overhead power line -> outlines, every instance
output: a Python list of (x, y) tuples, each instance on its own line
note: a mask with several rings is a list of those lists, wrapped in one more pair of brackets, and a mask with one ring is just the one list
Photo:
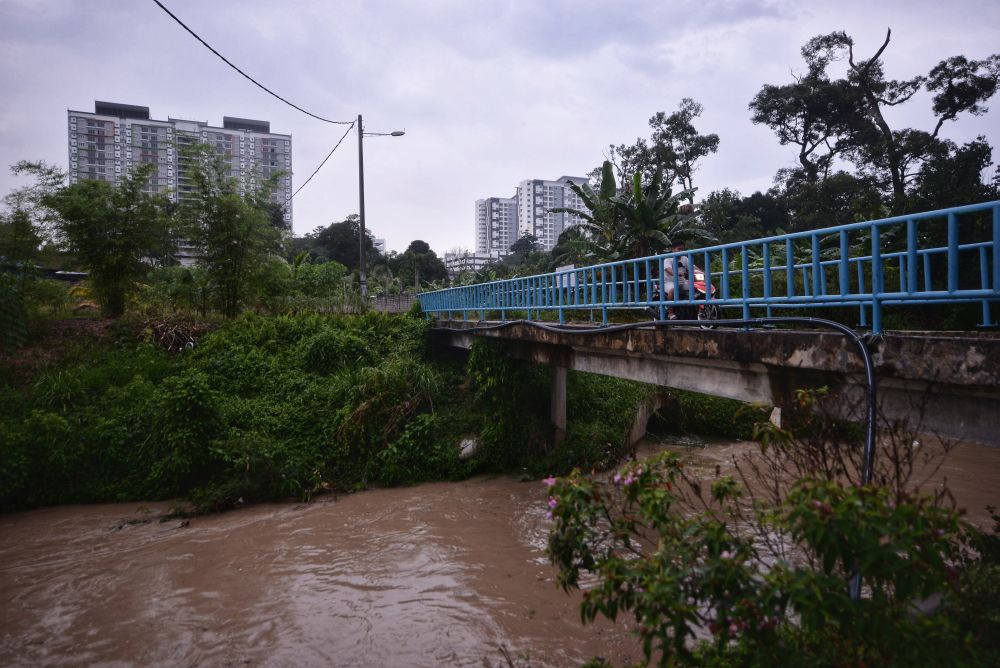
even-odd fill
[(313, 178), (320, 170), (341, 144), (354, 127), (356, 123), (352, 122), (340, 139), (306, 181), (290, 196), (285, 201), (286, 204), (294, 198)]
[(288, 105), (305, 114), (318, 120), (332, 124), (353, 125), (354, 121), (341, 121), (328, 119), (308, 111), (290, 101), (267, 88), (234, 64), (209, 44), (171, 12), (163, 3), (158, 0), (153, 0), (162, 10), (203, 45), (224, 62), (255, 85), (274, 97)]

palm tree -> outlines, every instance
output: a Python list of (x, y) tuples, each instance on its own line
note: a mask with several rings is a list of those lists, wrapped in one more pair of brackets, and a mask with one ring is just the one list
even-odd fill
[(670, 188), (663, 183), (662, 169), (657, 169), (653, 179), (643, 186), (640, 173), (635, 173), (630, 193), (617, 196), (611, 200), (616, 216), (624, 222), (622, 233), (616, 241), (617, 256), (629, 258), (642, 257), (665, 252), (674, 241), (695, 238), (712, 239), (711, 235), (701, 227), (694, 225), (695, 217), (693, 213), (681, 213), (679, 209), (683, 200), (690, 199), (693, 191), (686, 190), (673, 194)]
[(614, 205), (614, 200), (617, 195), (617, 186), (611, 161), (603, 161), (600, 189), (596, 191), (588, 184), (570, 184), (570, 189), (581, 198), (586, 210), (582, 210), (566, 207), (553, 208), (551, 212), (574, 214), (584, 221), (575, 226), (582, 231), (589, 245), (587, 253), (597, 260), (616, 259), (616, 244), (623, 231), (624, 221), (620, 219)]
[[(674, 194), (664, 182), (662, 169), (658, 169), (649, 183), (642, 185), (641, 173), (634, 174), (630, 190), (618, 194), (610, 160), (603, 163), (600, 190), (595, 192), (588, 184), (570, 187), (581, 198), (587, 210), (583, 211), (569, 208), (555, 208), (553, 212), (568, 212), (579, 216), (585, 221), (578, 226), (585, 236), (589, 253), (596, 261), (609, 261), (653, 255), (666, 251), (673, 241), (697, 238), (714, 239), (707, 231), (695, 224), (695, 214), (680, 212), (682, 201), (691, 198), (693, 190), (686, 190)], [(566, 251), (579, 253), (579, 249), (571, 245)]]

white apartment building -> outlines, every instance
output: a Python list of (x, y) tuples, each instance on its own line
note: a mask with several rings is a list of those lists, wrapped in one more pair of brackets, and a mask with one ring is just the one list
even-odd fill
[(84, 180), (101, 180), (116, 184), (133, 169), (144, 164), (157, 165), (146, 187), (148, 192), (163, 193), (177, 203), (193, 188), (179, 152), (184, 145), (199, 143), (213, 146), (217, 154), (229, 167), (229, 174), (237, 180), (241, 193), (251, 192), (279, 172), (278, 183), (270, 194), (271, 201), (282, 206), (284, 222), (288, 229), (292, 229), (291, 135), (270, 132), (269, 122), (224, 116), (221, 128), (204, 122), (170, 118), (163, 120), (150, 119), (149, 107), (96, 101), (94, 113), (68, 110), (69, 179), (71, 184)]
[(482, 255), (493, 253), (507, 254), (511, 245), (518, 239), (517, 227), (518, 213), (518, 201), (516, 195), (509, 198), (492, 197), (476, 201), (476, 253)]
[(548, 251), (554, 247), (561, 233), (566, 229), (582, 221), (578, 215), (561, 212), (557, 213), (551, 210), (563, 207), (581, 210), (585, 209), (580, 197), (570, 189), (570, 185), (581, 185), (588, 182), (587, 177), (562, 176), (553, 181), (534, 179), (521, 181), (517, 189), (518, 211), (518, 238), (530, 233), (535, 236), (543, 250)]

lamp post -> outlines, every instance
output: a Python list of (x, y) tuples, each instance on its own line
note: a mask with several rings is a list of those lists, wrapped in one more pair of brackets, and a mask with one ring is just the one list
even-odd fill
[(359, 114), (357, 120), (358, 141), (359, 187), (359, 264), (360, 294), (363, 299), (367, 299), (366, 252), (366, 231), (364, 189), (363, 137), (368, 136), (391, 136), (396, 137), (405, 135), (404, 131), (395, 131), (388, 133), (364, 133), (362, 115)]

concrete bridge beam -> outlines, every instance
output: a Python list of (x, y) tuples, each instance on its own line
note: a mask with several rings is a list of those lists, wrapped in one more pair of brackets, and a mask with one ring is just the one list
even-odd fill
[[(434, 338), (442, 344), (468, 349), (477, 336), (502, 340), (510, 356), (562, 368), (614, 376), (651, 384), (781, 407), (793, 404), (796, 390), (824, 386), (840, 389), (838, 411), (846, 417), (857, 417), (864, 400), (862, 364), (852, 343), (837, 333), (798, 330), (670, 329), (645, 328), (594, 334), (569, 331), (549, 331), (519, 323), (505, 328), (475, 330), (475, 322), (449, 322), (434, 331)], [(973, 333), (934, 333), (890, 333), (871, 343), (878, 382), (880, 415), (886, 420), (905, 420), (914, 430), (991, 445), (1000, 445), (1000, 432), (992, 421), (1000, 412), (1000, 337)], [(556, 415), (556, 384), (553, 380), (553, 421)]]

